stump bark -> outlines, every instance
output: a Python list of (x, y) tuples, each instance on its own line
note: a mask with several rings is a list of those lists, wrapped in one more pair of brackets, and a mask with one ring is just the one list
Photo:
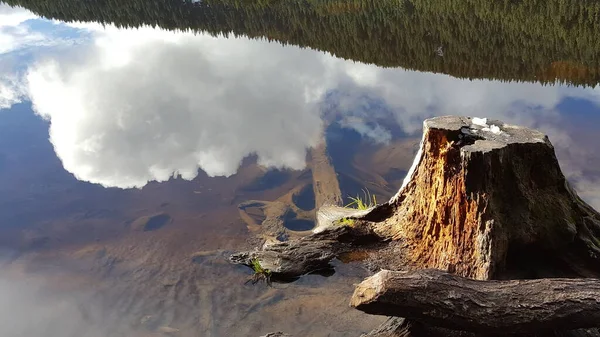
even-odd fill
[(406, 259), (415, 269), (432, 268), (446, 270), (461, 276), (482, 280), (504, 278), (552, 276), (595, 276), (600, 272), (600, 215), (577, 196), (562, 173), (552, 145), (545, 135), (532, 129), (468, 117), (447, 116), (425, 120), (421, 147), (412, 168), (399, 192), (386, 204), (374, 209), (365, 218), (386, 215), (375, 229), (380, 235), (402, 240), (407, 244)]

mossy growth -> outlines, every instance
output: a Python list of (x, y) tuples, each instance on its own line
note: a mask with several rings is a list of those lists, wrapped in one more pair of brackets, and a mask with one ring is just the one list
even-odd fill
[(271, 285), (271, 279), (272, 273), (269, 269), (263, 268), (261, 264), (260, 263), (259, 259), (255, 258), (251, 260), (251, 266), (249, 266), (253, 269), (254, 273), (246, 283), (252, 283), (253, 285), (259, 282), (264, 281), (269, 285)]

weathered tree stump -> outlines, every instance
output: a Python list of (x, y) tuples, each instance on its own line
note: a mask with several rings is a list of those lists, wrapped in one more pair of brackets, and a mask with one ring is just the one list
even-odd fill
[[(375, 230), (380, 236), (404, 241), (405, 247), (405, 260), (411, 269), (436, 268), (465, 277), (481, 280), (552, 277), (600, 277), (600, 215), (578, 197), (562, 174), (551, 143), (546, 136), (535, 130), (477, 118), (447, 116), (425, 120), (421, 147), (411, 169), (398, 193), (389, 202), (374, 209), (363, 218), (376, 221)], [(453, 324), (441, 319), (428, 324), (448, 327)], [(597, 331), (580, 331), (581, 336), (597, 335)], [(448, 298), (439, 297), (440, 304)], [(504, 331), (505, 335), (518, 332)], [(564, 329), (575, 327), (566, 325)]]
[(437, 270), (430, 269), (411, 272), (396, 272), (384, 270), (367, 279), (357, 286), (351, 301), (352, 306), (367, 313), (403, 317), (417, 320), (426, 324), (458, 330), (492, 333), (526, 333), (596, 327), (600, 325), (600, 279), (566, 279), (562, 278), (527, 280), (481, 281), (464, 278)]
[(490, 279), (510, 277), (513, 269), (519, 269), (518, 262), (509, 260), (514, 256), (522, 259), (521, 253), (530, 252), (540, 256), (539, 261), (527, 261), (527, 268), (543, 268), (556, 269), (556, 275), (596, 275), (600, 270), (600, 242), (596, 237), (600, 232), (600, 215), (581, 200), (569, 185), (561, 171), (552, 146), (547, 137), (538, 131), (499, 122), (452, 116), (426, 119), (421, 149), (399, 193), (383, 207), (391, 214), (376, 227), (382, 235), (404, 240), (407, 245), (407, 260), (417, 268), (435, 268), (477, 279)]

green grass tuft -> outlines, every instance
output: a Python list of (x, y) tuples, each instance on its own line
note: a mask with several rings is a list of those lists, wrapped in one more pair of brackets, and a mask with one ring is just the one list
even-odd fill
[[(377, 205), (376, 196), (372, 194), (367, 190), (363, 190), (364, 198), (359, 195), (355, 197), (348, 197), (352, 201), (343, 207), (347, 208), (354, 208), (360, 210), (366, 210)], [(343, 218), (338, 220), (338, 224), (344, 226), (354, 226), (356, 220), (347, 218)]]

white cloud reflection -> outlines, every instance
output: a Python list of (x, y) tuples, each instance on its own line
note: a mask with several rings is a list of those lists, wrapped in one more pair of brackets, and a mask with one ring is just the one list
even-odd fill
[(80, 179), (109, 186), (126, 187), (141, 187), (151, 180), (164, 181), (176, 173), (187, 179), (195, 178), (199, 167), (211, 175), (234, 175), (243, 157), (256, 153), (260, 163), (266, 166), (300, 169), (305, 165), (306, 148), (315, 145), (321, 128), (321, 121), (316, 99), (328, 85), (323, 81), (327, 71), (323, 64), (313, 62), (312, 53), (297, 49), (287, 52), (281, 46), (264, 42), (258, 43), (243, 39), (227, 40), (189, 34), (175, 34), (143, 29), (138, 31), (109, 30), (98, 37), (94, 44), (78, 51), (40, 62), (28, 74), (29, 94), (37, 112), (51, 121), (50, 138), (65, 168)]
[(19, 7), (11, 7), (0, 2), (0, 55), (13, 51), (20, 48), (25, 45), (29, 45), (38, 41), (42, 38), (42, 34), (30, 31), (26, 26), (20, 25), (26, 21), (37, 17), (31, 12)]
[(64, 24), (54, 23), (41, 19), (31, 12), (20, 7), (13, 7), (0, 3), (0, 110), (9, 108), (14, 104), (18, 103), (27, 98), (27, 91), (23, 79), (23, 72), (30, 60), (41, 54), (49, 53), (53, 48), (71, 46), (79, 41), (79, 31), (68, 27)]
[[(406, 133), (419, 133), (423, 119), (434, 115), (457, 114), (489, 117), (543, 129), (558, 147), (567, 148), (571, 142), (571, 135), (555, 126), (560, 117), (557, 106), (566, 96), (577, 96), (599, 102), (600, 96), (596, 90), (523, 83), (505, 83), (483, 80), (461, 80), (444, 75), (383, 68), (337, 59), (323, 53), (243, 38), (227, 39), (187, 33), (174, 33), (148, 28), (129, 30), (78, 24), (78, 28), (90, 28), (95, 32), (92, 43), (44, 59), (31, 66), (27, 78), (27, 91), (37, 113), (51, 121), (51, 141), (65, 168), (81, 180), (117, 187), (140, 187), (153, 180), (164, 181), (176, 174), (191, 180), (200, 168), (210, 175), (230, 175), (235, 173), (242, 159), (256, 153), (262, 165), (298, 169), (304, 167), (306, 149), (314, 145), (320, 133), (324, 100), (327, 95), (336, 92), (336, 113), (342, 115), (339, 123), (379, 142), (386, 143), (392, 137), (385, 125), (369, 122), (376, 114), (391, 114)], [(566, 173), (578, 171), (566, 164)], [(583, 150), (580, 156), (589, 155)]]
[(38, 39), (40, 34), (29, 32), (27, 28), (23, 27), (22, 23), (35, 17), (31, 12), (18, 7), (11, 7), (5, 4), (0, 3), (0, 109), (9, 108), (11, 105), (19, 102), (24, 93), (20, 77), (15, 74), (13, 59), (5, 55), (24, 46)]
[(34, 14), (27, 10), (20, 7), (12, 7), (4, 3), (0, 3), (0, 27), (16, 26), (23, 22), (36, 17)]

